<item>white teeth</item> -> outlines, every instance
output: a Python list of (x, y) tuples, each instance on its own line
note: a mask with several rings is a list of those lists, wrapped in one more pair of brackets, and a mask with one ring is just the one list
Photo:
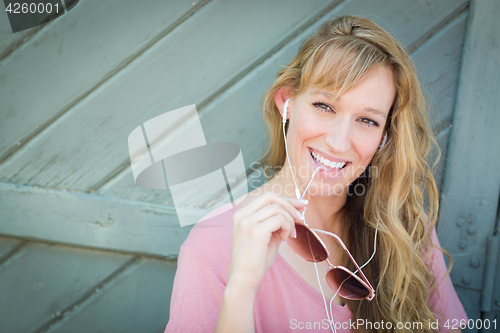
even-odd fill
[(326, 166), (332, 168), (336, 169), (340, 169), (345, 166), (346, 162), (336, 162), (330, 161), (322, 156), (312, 151), (312, 156), (313, 154), (314, 159), (320, 162)]

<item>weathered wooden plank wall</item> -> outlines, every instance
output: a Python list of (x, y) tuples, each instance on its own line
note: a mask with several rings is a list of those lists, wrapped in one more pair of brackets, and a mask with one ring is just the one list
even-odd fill
[[(498, 331), (500, 320), (500, 267), (495, 277), (493, 268), (490, 275), (486, 277), (487, 254), (499, 253), (498, 242), (500, 236), (499, 213), (500, 176), (498, 169), (500, 162), (500, 150), (498, 146), (500, 142), (500, 49), (498, 43), (500, 35), (497, 25), (497, 18), (500, 13), (500, 1), (471, 1), (470, 14), (466, 35), (455, 111), (453, 117), (453, 124), (442, 192), (439, 235), (456, 262), (451, 274), (457, 289), (463, 295), (463, 301), (470, 318), (480, 318), (483, 310), (482, 319), (496, 320), (496, 329), (491, 325), (491, 332)], [(484, 288), (487, 281), (494, 285), (488, 299), (484, 299), (486, 293)], [(495, 248), (488, 248), (488, 239), (497, 239)], [(472, 332), (477, 332), (475, 324)]]
[[(151, 1), (146, 4), (132, 1), (104, 2), (82, 0), (70, 13), (20, 37), (0, 40), (0, 233), (7, 237), (0, 238), (0, 323), (6, 322), (10, 332), (86, 332), (90, 331), (123, 332), (161, 332), (167, 324), (171, 287), (175, 270), (175, 255), (190, 230), (179, 226), (169, 191), (141, 189), (135, 185), (129, 164), (127, 136), (138, 125), (157, 115), (190, 104), (196, 104), (207, 142), (226, 141), (237, 143), (242, 149), (251, 189), (265, 181), (254, 163), (261, 155), (265, 137), (259, 101), (279, 68), (293, 57), (302, 41), (324, 22), (342, 14), (354, 14), (369, 17), (389, 30), (412, 52), (433, 111), (433, 123), (441, 149), (446, 153), (454, 107), (469, 2), (465, 0), (414, 1), (410, 0), (280, 1)], [(436, 173), (439, 185), (443, 176), (445, 158)], [(27, 318), (22, 324), (16, 318), (21, 308)]]
[[(276, 52), (269, 45), (268, 58), (262, 58), (249, 74), (242, 77), (205, 107), (199, 109), (201, 121), (208, 141), (227, 141), (237, 143), (242, 149), (248, 169), (261, 156), (265, 135), (259, 104), (263, 91), (270, 85), (279, 66), (289, 60), (297, 51), (301, 41), (317, 29), (322, 22), (347, 13), (355, 14), (374, 13), (382, 24), (400, 19), (398, 12), (408, 10), (411, 17), (401, 29), (404, 33), (400, 39), (411, 50), (415, 51), (415, 59), (429, 91), (437, 91), (445, 100), (433, 120), (438, 130), (446, 129), (445, 124), (449, 124), (452, 107), (446, 99), (454, 99), (465, 16), (462, 11), (466, 2), (437, 2), (432, 9), (434, 16), (427, 13), (428, 8), (417, 3), (408, 8), (408, 3), (398, 2), (391, 5), (391, 9), (379, 8), (371, 2), (352, 1), (340, 4)], [(75, 176), (73, 171), (80, 167), (80, 181), (88, 183), (83, 187), (71, 187), (72, 191), (84, 191), (89, 182), (95, 183), (86, 173), (91, 173), (100, 178), (99, 183), (109, 179), (96, 193), (106, 196), (173, 205), (168, 191), (141, 189), (135, 183), (129, 166), (110, 179), (111, 170), (129, 162), (126, 137), (130, 131), (147, 118), (139, 119), (135, 108), (129, 108), (127, 112), (137, 120), (129, 120), (122, 113), (115, 110), (89, 106), (80, 111), (71, 111), (64, 123), (52, 125), (27, 145), (0, 166), (0, 174), (4, 181), (12, 183), (34, 184), (47, 187), (66, 187), (65, 182), (57, 182), (56, 176), (64, 178)], [(59, 230), (64, 224), (73, 223), (69, 230), (78, 231), (70, 235), (74, 244), (111, 248), (128, 251), (138, 251), (126, 237), (118, 230), (124, 226), (132, 233), (138, 232), (140, 225), (120, 220), (107, 228), (99, 228), (100, 224), (94, 224), (92, 232), (101, 232), (97, 241), (88, 235), (90, 226), (66, 221), (65, 214), (58, 213), (68, 209), (68, 201), (64, 199), (59, 203), (51, 202), (57, 207), (50, 216), (51, 224)], [(120, 83), (107, 85), (106, 91), (93, 98), (89, 103), (111, 103), (107, 89), (117, 89), (115, 105), (119, 105), (123, 97), (132, 93)], [(26, 227), (34, 220), (27, 218), (23, 224), (11, 220), (7, 229), (9, 234), (34, 238), (41, 233), (35, 228)], [(99, 216), (116, 215), (118, 213), (94, 206), (93, 209), (81, 209), (90, 213), (82, 221), (99, 221)], [(171, 242), (178, 249), (184, 238), (172, 237), (171, 228), (162, 230), (144, 229)], [(102, 120), (102, 112), (107, 112), (115, 123), (123, 122), (122, 135), (118, 134), (117, 125), (96, 124)], [(164, 220), (157, 225), (173, 225), (179, 221), (172, 209), (172, 215), (163, 214)], [(53, 241), (65, 241), (67, 233), (62, 232), (49, 237)], [(3, 186), (0, 191), (6, 191), (5, 196), (17, 197), (20, 192), (10, 193), (13, 187)], [(439, 133), (443, 150), (447, 146), (447, 131)], [(109, 135), (114, 136), (113, 143), (102, 148), (98, 141), (104, 142)], [(73, 136), (89, 138), (83, 142), (67, 143)], [(108, 158), (106, 168), (101, 168), (105, 154), (116, 156)], [(158, 248), (156, 252), (149, 250), (142, 252), (165, 255), (165, 251)], [(153, 243), (146, 246), (164, 247), (163, 243)], [(130, 215), (132, 219), (143, 219), (147, 216)], [(40, 181), (38, 176), (55, 183), (50, 184)], [(168, 110), (154, 108), (156, 115)], [(95, 126), (78, 127), (91, 121)], [(158, 71), (146, 60), (150, 71)], [(163, 92), (158, 92), (156, 98), (165, 98)], [(185, 234), (186, 230), (179, 227), (179, 234)], [(437, 65), (428, 58), (434, 59), (443, 65)], [(241, 108), (241, 112), (235, 112), (235, 105)], [(38, 155), (44, 155), (43, 161), (38, 160)], [(70, 194), (61, 194), (61, 198), (66, 198)], [(142, 61), (138, 61), (137, 67), (141, 67)], [(145, 95), (146, 104), (151, 102)], [(241, 121), (242, 113), (246, 117)], [(437, 29), (440, 33), (434, 35)], [(70, 162), (76, 159), (80, 162)]]

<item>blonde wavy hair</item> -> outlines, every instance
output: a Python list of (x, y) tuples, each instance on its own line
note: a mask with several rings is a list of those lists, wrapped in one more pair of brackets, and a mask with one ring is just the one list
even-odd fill
[[(305, 41), (294, 60), (277, 73), (277, 79), (264, 96), (263, 111), (269, 137), (269, 146), (260, 161), (268, 179), (273, 178), (286, 161), (280, 113), (275, 104), (274, 96), (279, 89), (286, 88), (293, 97), (311, 88), (326, 89), (335, 93), (337, 97), (356, 85), (365, 74), (380, 65), (392, 69), (396, 88), (396, 96), (385, 127), (388, 137), (386, 145), (377, 151), (368, 168), (378, 171), (370, 177), (362, 176), (350, 185), (351, 191), (357, 184), (363, 184), (366, 190), (363, 195), (350, 195), (341, 212), (346, 233), (351, 238), (343, 240), (359, 263), (366, 262), (373, 252), (374, 231), (378, 222), (377, 256), (362, 270), (376, 289), (376, 298), (371, 301), (347, 301), (353, 315), (353, 320), (364, 319), (373, 323), (384, 321), (393, 323), (393, 331), (409, 332), (430, 331), (428, 321), (435, 321), (435, 316), (428, 305), (430, 288), (436, 288), (435, 279), (426, 261), (433, 246), (430, 235), (437, 219), (439, 204), (438, 193), (433, 173), (441, 154), (429, 122), (427, 103), (422, 93), (410, 55), (395, 38), (370, 20), (354, 16), (344, 16), (321, 25), (319, 32)], [(398, 322), (422, 323), (422, 330), (413, 328), (398, 330), (396, 326)], [(437, 157), (431, 168), (427, 160), (433, 145), (437, 151)], [(354, 267), (348, 258), (342, 258), (343, 263), (354, 271)], [(425, 207), (425, 189), (428, 195), (428, 208)]]

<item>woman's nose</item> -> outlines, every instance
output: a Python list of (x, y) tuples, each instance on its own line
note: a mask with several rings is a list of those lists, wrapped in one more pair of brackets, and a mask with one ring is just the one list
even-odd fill
[(326, 143), (331, 150), (335, 153), (340, 154), (347, 152), (351, 149), (351, 141), (350, 136), (351, 132), (349, 124), (345, 122), (339, 122), (331, 127), (326, 136)]

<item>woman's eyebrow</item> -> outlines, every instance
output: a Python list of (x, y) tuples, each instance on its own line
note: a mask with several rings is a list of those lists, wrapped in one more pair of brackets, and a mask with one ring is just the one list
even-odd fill
[[(371, 107), (367, 107), (363, 109), (365, 110), (365, 111), (381, 115), (382, 116), (386, 119), (387, 117), (387, 113)], [(329, 99), (332, 99), (332, 94), (324, 90), (321, 90), (313, 94), (315, 95), (320, 94), (324, 96)], [(340, 102), (341, 100), (340, 96), (339, 98), (336, 100)]]
[(382, 116), (385, 118), (387, 118), (387, 114), (386, 113), (376, 109), (370, 107), (367, 107), (363, 110), (370, 112), (381, 115)]

